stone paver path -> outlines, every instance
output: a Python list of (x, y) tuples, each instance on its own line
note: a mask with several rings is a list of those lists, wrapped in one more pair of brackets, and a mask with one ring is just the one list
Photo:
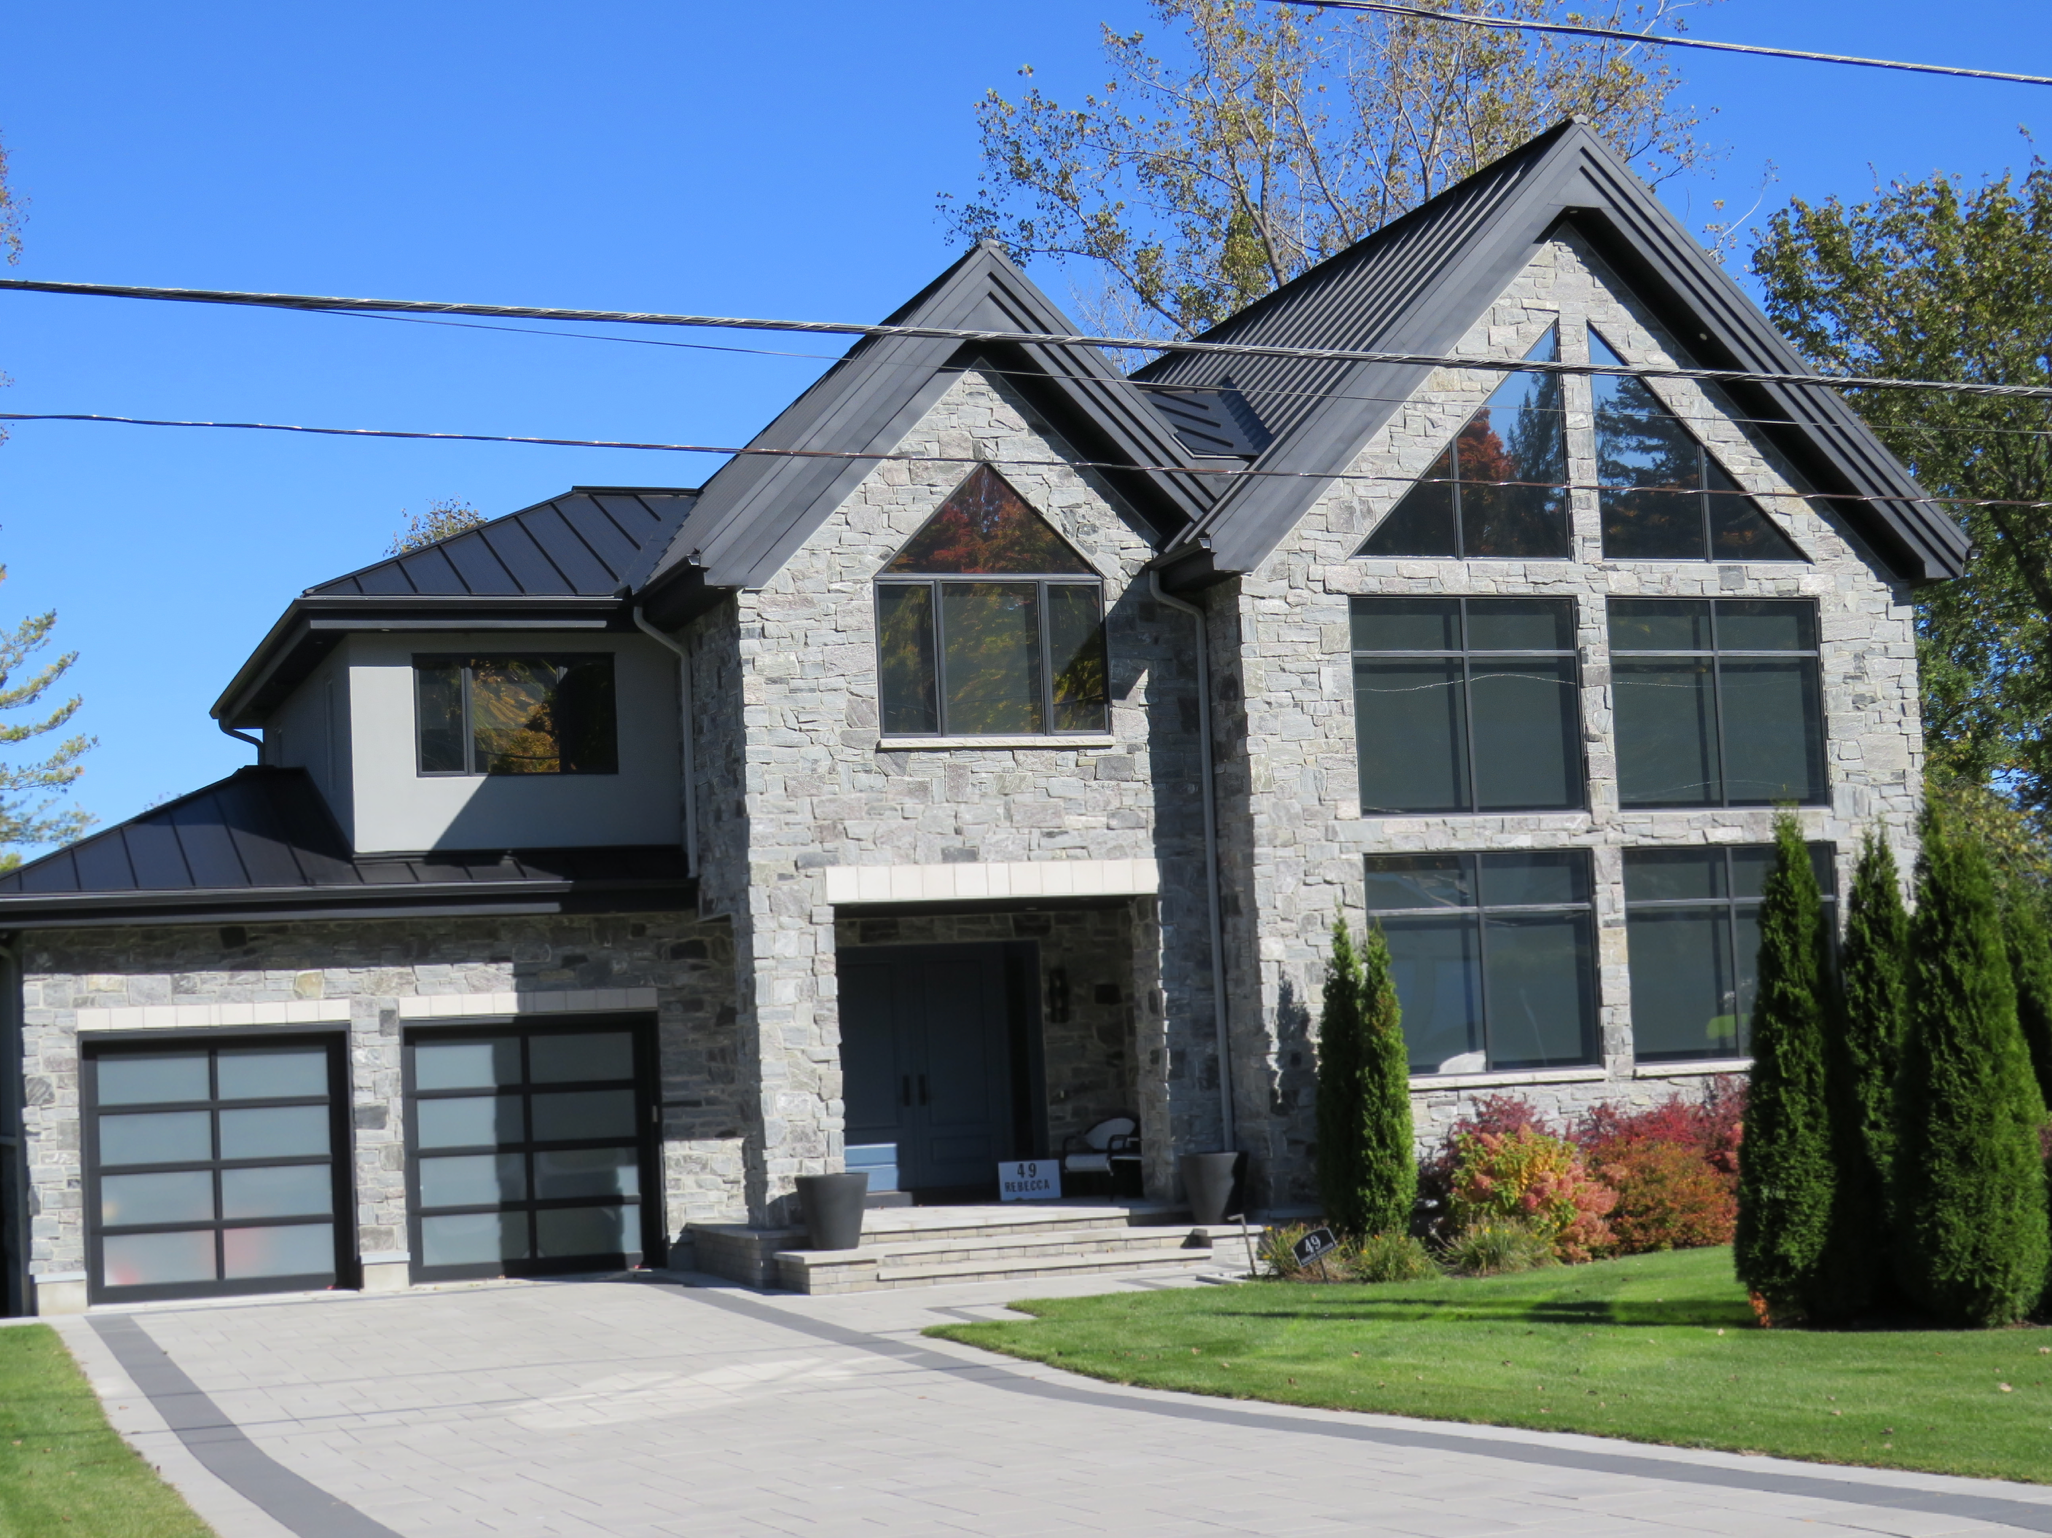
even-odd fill
[[(941, 1318), (994, 1317), (1017, 1286), (806, 1298), (627, 1281), (508, 1285), (418, 1293), (147, 1308), (61, 1322), (119, 1426), (227, 1538), (720, 1538), (743, 1535), (1198, 1538), (1208, 1535), (1570, 1535), (1574, 1537), (1861, 1532), (1906, 1535), (2052, 1533), (2052, 1489), (1658, 1449), (1617, 1442), (1269, 1406), (1118, 1388), (920, 1338), (918, 1329)], [(1104, 1283), (1081, 1279), (1035, 1291), (1104, 1292)]]

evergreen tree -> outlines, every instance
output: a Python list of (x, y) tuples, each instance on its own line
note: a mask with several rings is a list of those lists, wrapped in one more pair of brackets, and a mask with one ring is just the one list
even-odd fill
[(1860, 1143), (1869, 1166), (1884, 1188), (1891, 1170), (1895, 1135), (1895, 1085), (1908, 1008), (1908, 917), (1902, 898), (1897, 865), (1887, 840), (1871, 830), (1863, 841), (1848, 901), (1844, 942), (1841, 953), (1842, 1021), (1838, 1034), (1857, 1114)]
[(2004, 910), (2005, 937), (2017, 999), (2018, 1021), (2042, 1099), (2052, 1105), (2052, 934), (2048, 934), (2045, 897), (2035, 890), (2013, 889)]
[(1355, 1236), (1407, 1232), (1416, 1196), (1416, 1175), (1406, 1051), (1387, 947), (1379, 926), (1369, 933), (1364, 964), (1342, 917), (1335, 920), (1321, 1015), (1317, 1084), (1318, 1182), (1327, 1221)]
[(1810, 858), (1795, 818), (1784, 811), (1775, 819), (1776, 863), (1765, 884), (1760, 915), (1761, 939), (1751, 1031), (1752, 1070), (1741, 1159), (1735, 1257), (1738, 1280), (1766, 1302), (1770, 1318), (1841, 1317), (1857, 1305), (1836, 1292), (1827, 1269), (1834, 1200), (1833, 1141), (1826, 1082), (1825, 931), (1820, 896)]
[(1950, 836), (1942, 815), (1927, 807), (1911, 931), (1910, 1015), (1898, 1086), (1899, 1131), (1895, 1162), (1898, 1274), (1913, 1299), (1952, 1325), (1985, 1327), (2012, 1323), (2037, 1302), (2044, 1285), (2052, 1236), (2048, 1236), (2046, 1188), (2037, 1135), (2044, 1112), (2017, 1020), (2016, 991), (1988, 861), (1977, 840)]

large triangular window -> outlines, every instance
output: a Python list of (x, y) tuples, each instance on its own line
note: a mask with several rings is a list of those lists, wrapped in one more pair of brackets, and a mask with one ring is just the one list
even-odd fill
[[(1447, 448), (1376, 529), (1357, 554), (1367, 557), (1416, 556), (1561, 559), (1570, 556), (1564, 415), (1560, 374), (1522, 371), (1508, 374)], [(1559, 354), (1557, 328), (1551, 328), (1526, 355), (1527, 361), (1555, 363)]]
[(1097, 572), (1003, 477), (988, 465), (976, 468), (877, 576), (879, 722), (883, 736), (1038, 736), (1104, 733), (1110, 724), (1102, 590)]
[[(1676, 416), (1665, 408), (1641, 379), (1619, 375), (1595, 375), (1593, 381), (1602, 545), (1605, 558), (1741, 561), (1801, 561), (1807, 558), (1738, 486)], [(1623, 361), (1592, 328), (1589, 339), (1592, 363), (1623, 367)]]

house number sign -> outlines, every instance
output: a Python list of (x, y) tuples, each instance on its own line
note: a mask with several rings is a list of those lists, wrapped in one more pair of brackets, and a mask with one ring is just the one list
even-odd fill
[(1298, 1267), (1308, 1267), (1338, 1247), (1337, 1239), (1330, 1227), (1319, 1227), (1292, 1244), (1292, 1252)]
[(1059, 1163), (1051, 1160), (1003, 1161), (998, 1167), (1001, 1201), (1057, 1200), (1061, 1197)]

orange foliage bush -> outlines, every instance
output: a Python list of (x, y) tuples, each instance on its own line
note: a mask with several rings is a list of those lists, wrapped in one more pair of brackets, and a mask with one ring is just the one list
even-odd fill
[(1584, 1262), (1613, 1247), (1615, 1240), (1604, 1218), (1617, 1203), (1617, 1193), (1587, 1170), (1573, 1144), (1524, 1125), (1506, 1133), (1479, 1132), (1460, 1136), (1450, 1202), (1451, 1216), (1459, 1229), (1491, 1216), (1522, 1220), (1549, 1240), (1557, 1258), (1568, 1263)]
[(1732, 1241), (1738, 1206), (1733, 1181), (1709, 1164), (1696, 1149), (1674, 1141), (1646, 1141), (1615, 1143), (1597, 1167), (1599, 1175), (1618, 1195), (1607, 1221), (1621, 1254), (1728, 1244)]

